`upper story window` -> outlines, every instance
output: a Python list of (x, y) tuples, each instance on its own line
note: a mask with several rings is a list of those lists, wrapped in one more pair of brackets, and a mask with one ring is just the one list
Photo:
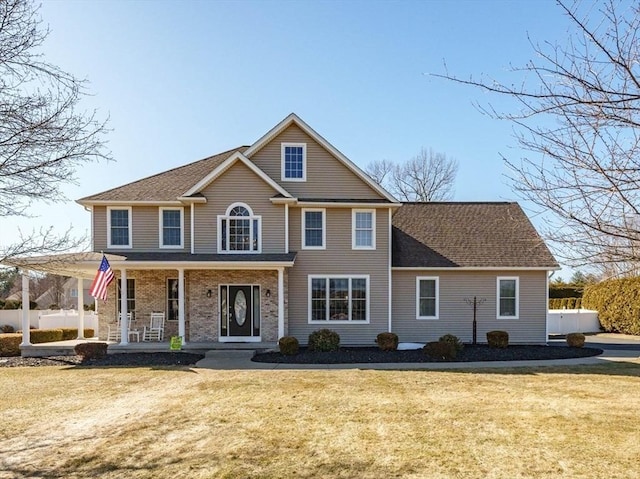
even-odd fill
[(416, 319), (439, 319), (439, 277), (416, 277)]
[(109, 248), (132, 248), (132, 235), (131, 220), (132, 212), (131, 207), (107, 207), (107, 223), (108, 229), (107, 233), (108, 245)]
[(497, 319), (517, 319), (519, 314), (519, 277), (497, 277), (497, 305), (498, 309), (497, 314)]
[(242, 203), (233, 203), (227, 210), (225, 216), (218, 216), (218, 251), (221, 253), (259, 253), (261, 250), (261, 216), (254, 216), (250, 207)]
[(376, 238), (375, 233), (376, 226), (375, 225), (376, 219), (375, 210), (360, 210), (354, 209), (352, 212), (352, 249), (375, 249)]
[(326, 209), (302, 209), (302, 249), (326, 249)]
[(183, 208), (159, 208), (159, 242), (160, 248), (182, 248), (183, 246), (184, 227), (183, 214)]
[(306, 181), (306, 143), (282, 143), (281, 150), (281, 181)]

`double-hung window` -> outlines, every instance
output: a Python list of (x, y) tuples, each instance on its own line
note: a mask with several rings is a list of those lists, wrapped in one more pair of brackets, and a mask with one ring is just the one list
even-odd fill
[(302, 249), (326, 249), (326, 209), (302, 209)]
[(517, 319), (519, 315), (519, 277), (497, 277), (497, 319)]
[(281, 148), (281, 181), (306, 181), (306, 143), (282, 143)]
[(159, 208), (159, 215), (160, 248), (183, 248), (183, 231), (184, 227), (183, 214), (183, 208)]
[(416, 277), (416, 319), (439, 319), (439, 277)]
[(369, 323), (369, 276), (347, 276), (339, 275), (337, 276), (309, 276), (309, 322), (354, 322)]
[(108, 248), (132, 248), (132, 237), (131, 220), (132, 212), (131, 207), (107, 207), (107, 230)]
[(362, 210), (354, 209), (352, 212), (352, 249), (375, 249), (375, 227), (376, 219), (375, 210)]
[(248, 205), (240, 203), (233, 203), (227, 210), (225, 216), (218, 216), (218, 250), (222, 253), (259, 253), (261, 250), (261, 217), (254, 215), (251, 209)]

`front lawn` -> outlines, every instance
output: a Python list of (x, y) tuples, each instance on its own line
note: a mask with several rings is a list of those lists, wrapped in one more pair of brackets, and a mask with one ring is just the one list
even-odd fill
[(419, 478), (578, 478), (587, 477), (632, 478), (640, 477), (638, 424), (640, 417), (640, 364), (617, 363), (592, 366), (482, 370), (454, 372), (428, 371), (320, 370), (227, 371), (190, 369), (183, 367), (134, 368), (0, 368), (0, 478), (44, 477), (49, 478), (287, 478)]

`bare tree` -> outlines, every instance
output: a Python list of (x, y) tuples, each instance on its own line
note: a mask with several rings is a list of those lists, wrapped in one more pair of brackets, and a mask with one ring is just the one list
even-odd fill
[[(110, 154), (106, 151), (104, 135), (107, 131), (105, 121), (99, 121), (95, 112), (79, 111), (79, 102), (86, 93), (86, 82), (47, 62), (38, 51), (49, 33), (41, 24), (37, 7), (29, 0), (1, 0), (0, 5), (0, 217), (27, 216), (33, 201), (60, 202), (67, 200), (61, 187), (76, 181), (75, 170), (80, 164), (101, 159), (110, 159)], [(58, 236), (47, 229), (22, 236), (19, 242), (4, 246), (0, 251), (0, 263), (10, 257), (27, 255), (36, 251), (41, 254), (62, 252), (80, 245), (83, 239), (73, 239), (68, 231)]]
[(464, 79), (446, 73), (438, 76), (516, 100), (518, 107), (509, 112), (498, 111), (490, 105), (479, 108), (492, 117), (514, 122), (518, 145), (532, 154), (517, 161), (505, 158), (515, 190), (524, 198), (539, 206), (542, 212), (550, 212), (547, 236), (554, 242), (563, 258), (575, 266), (594, 265), (601, 270), (639, 270), (640, 259), (640, 8), (637, 3), (625, 4), (610, 0), (587, 10), (579, 3), (558, 2), (560, 9), (568, 18), (573, 28), (566, 44), (530, 42), (536, 58), (522, 67), (511, 69), (520, 79), (508, 84), (485, 77)]
[(444, 154), (422, 148), (416, 156), (405, 162), (397, 164), (387, 160), (374, 161), (366, 167), (366, 171), (376, 182), (384, 187), (401, 201), (442, 201), (451, 199), (453, 195), (453, 187), (458, 168), (458, 164), (456, 160), (449, 158)]

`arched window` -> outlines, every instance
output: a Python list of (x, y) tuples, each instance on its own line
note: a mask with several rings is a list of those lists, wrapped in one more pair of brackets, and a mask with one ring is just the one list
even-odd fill
[(259, 253), (261, 250), (261, 217), (254, 215), (250, 207), (243, 203), (234, 203), (228, 207), (224, 216), (218, 216), (218, 250), (222, 253)]

